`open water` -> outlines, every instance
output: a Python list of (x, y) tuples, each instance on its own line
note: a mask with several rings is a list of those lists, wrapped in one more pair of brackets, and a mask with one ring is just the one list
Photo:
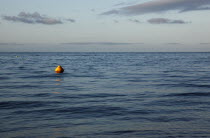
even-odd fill
[[(147, 138), (206, 137), (210, 137), (210, 53), (0, 53), (0, 137), (4, 138), (11, 137), (37, 137), (62, 138), (66, 137), (79, 138), (122, 138), (126, 137), (135, 138)], [(62, 74), (57, 74), (53, 71), (60, 64), (66, 71)]]

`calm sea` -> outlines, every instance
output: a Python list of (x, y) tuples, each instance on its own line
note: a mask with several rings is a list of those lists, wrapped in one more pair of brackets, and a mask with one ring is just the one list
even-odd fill
[[(0, 137), (4, 138), (11, 137), (37, 137), (62, 138), (66, 137), (79, 138), (122, 138), (126, 137), (135, 138), (141, 137), (148, 138), (205, 137), (210, 137), (210, 53), (0, 53)], [(60, 64), (66, 71), (62, 74), (57, 74), (53, 71)]]

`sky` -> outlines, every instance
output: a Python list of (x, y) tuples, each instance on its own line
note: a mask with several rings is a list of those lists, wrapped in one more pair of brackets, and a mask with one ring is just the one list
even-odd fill
[(210, 17), (210, 0), (0, 0), (0, 52), (210, 52)]

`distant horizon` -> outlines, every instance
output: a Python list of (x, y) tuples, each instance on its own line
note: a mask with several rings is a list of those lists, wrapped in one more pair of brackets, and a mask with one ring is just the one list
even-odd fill
[(33, 43), (29, 44), (25, 43), (0, 43), (0, 52), (203, 52), (210, 51), (210, 44), (208, 43), (202, 44), (204, 43), (192, 44), (171, 43), (153, 44), (155, 43), (130, 43), (110, 42), (73, 42), (71, 43), (62, 43), (52, 44), (54, 43), (48, 44), (43, 44)]
[(200, 51), (202, 52), (193, 52), (187, 51), (189, 52), (185, 51), (187, 52), (172, 52), (168, 51), (170, 52), (0, 52), (0, 53), (210, 53), (210, 51), (208, 52), (208, 51), (206, 52), (202, 51), (204, 52)]

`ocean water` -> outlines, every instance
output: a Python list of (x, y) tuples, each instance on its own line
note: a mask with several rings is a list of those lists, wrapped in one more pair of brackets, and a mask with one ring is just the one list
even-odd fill
[[(141, 137), (146, 138), (200, 137), (210, 137), (210, 53), (0, 53), (0, 125), (0, 137), (4, 138), (11, 137), (37, 137), (62, 138), (66, 137), (79, 138), (122, 138), (124, 137), (137, 138)], [(62, 74), (57, 74), (53, 71), (60, 64), (66, 71)]]

